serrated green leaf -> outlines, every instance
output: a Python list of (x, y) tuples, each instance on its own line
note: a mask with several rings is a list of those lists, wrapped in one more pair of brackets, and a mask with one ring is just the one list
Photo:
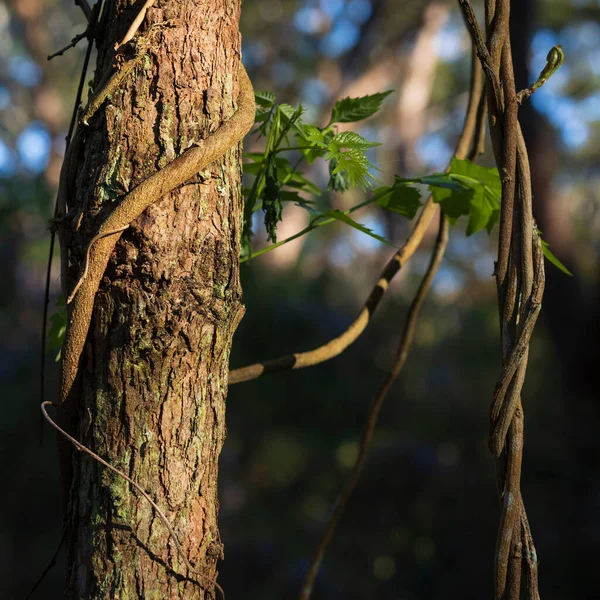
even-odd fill
[(278, 109), (282, 115), (285, 126), (284, 129), (284, 134), (292, 128), (297, 132), (297, 134), (304, 138), (305, 137), (304, 132), (305, 126), (302, 122), (301, 117), (305, 110), (301, 103), (297, 109), (288, 104), (279, 104)]
[(271, 92), (263, 90), (254, 90), (256, 104), (262, 107), (270, 107), (274, 104), (276, 99), (275, 95)]
[(551, 252), (549, 248), (549, 244), (540, 238), (543, 253), (545, 258), (551, 263), (564, 273), (569, 276), (574, 276), (559, 259)]
[(376, 234), (370, 229), (363, 225), (358, 223), (346, 214), (338, 210), (330, 210), (323, 214), (324, 217), (329, 217), (347, 224), (357, 230), (362, 232), (379, 241), (389, 246), (396, 247), (383, 237)]
[(317, 127), (313, 125), (306, 125), (304, 128), (304, 136), (306, 140), (314, 144), (320, 148), (326, 149), (327, 146), (323, 132)]
[(346, 170), (348, 174), (348, 182), (351, 187), (359, 187), (366, 189), (371, 186), (375, 179), (368, 170), (373, 166), (362, 151), (352, 149), (336, 154), (330, 153), (325, 157), (328, 161), (333, 158), (337, 159), (337, 164), (331, 175), (335, 175)]
[(329, 148), (361, 150), (363, 151), (370, 148), (382, 145), (376, 142), (370, 142), (355, 132), (346, 131), (335, 134), (334, 136), (328, 145)]
[(275, 95), (270, 92), (260, 90), (255, 92), (256, 111), (255, 116), (255, 122), (260, 123), (260, 126), (255, 129), (252, 133), (257, 133), (261, 136), (265, 136), (269, 127), (270, 119), (276, 100)]
[(348, 190), (350, 186), (348, 174), (348, 170), (338, 170), (338, 161), (336, 158), (332, 158), (329, 162), (329, 180), (327, 186), (328, 190), (342, 193)]
[(334, 105), (330, 121), (328, 125), (329, 126), (335, 123), (354, 122), (368, 118), (380, 110), (383, 100), (394, 91), (390, 90), (385, 92), (354, 98), (347, 97), (339, 101)]
[(420, 201), (420, 190), (401, 183), (387, 188), (380, 188), (373, 193), (377, 198), (377, 204), (386, 210), (400, 214), (411, 220), (422, 205)]
[(268, 237), (268, 240), (275, 242), (277, 241), (276, 231), (278, 222), (282, 221), (282, 213), (283, 209), (281, 201), (278, 171), (276, 164), (274, 160), (269, 160), (266, 171), (265, 180), (265, 185), (261, 193), (262, 207), (265, 215), (264, 222)]

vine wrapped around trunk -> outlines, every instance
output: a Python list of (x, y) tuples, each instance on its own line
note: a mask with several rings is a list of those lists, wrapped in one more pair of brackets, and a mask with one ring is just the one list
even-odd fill
[[(193, 574), (183, 577), (186, 568), (169, 539), (169, 533), (150, 505), (122, 479), (85, 457), (76, 455), (67, 520), (68, 565), (67, 598), (205, 598), (214, 594), (205, 581), (214, 579), (222, 549), (217, 523), (217, 462), (225, 434), (225, 402), (230, 343), (243, 312), (238, 266), (242, 212), (240, 153), (237, 145), (195, 177), (151, 205), (122, 236), (110, 260), (94, 302), (93, 319), (80, 367), (80, 384), (72, 393), (77, 399), (74, 433), (80, 441), (136, 480), (162, 508), (180, 538), (186, 556), (205, 577), (195, 583)], [(177, 0), (157, 3), (148, 10), (140, 34), (153, 29), (152, 38), (135, 66), (90, 120), (73, 151), (73, 178), (69, 183), (69, 216), (63, 225), (71, 262), (67, 275), (71, 290), (81, 271), (86, 249), (101, 221), (127, 193), (212, 133), (236, 111), (240, 54), (239, 15), (241, 2)], [(139, 11), (139, 3), (121, 0), (105, 4), (95, 83), (97, 90), (113, 62), (116, 43), (120, 42)]]

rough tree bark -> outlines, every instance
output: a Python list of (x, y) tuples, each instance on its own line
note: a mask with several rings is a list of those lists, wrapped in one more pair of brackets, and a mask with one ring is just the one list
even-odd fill
[[(217, 462), (225, 434), (225, 400), (231, 339), (243, 312), (238, 266), (242, 211), (240, 149), (234, 148), (194, 179), (149, 208), (123, 235), (114, 252), (96, 298), (93, 321), (81, 366), (82, 376), (77, 436), (89, 447), (137, 480), (163, 509), (175, 529), (190, 561), (209, 578), (214, 578), (222, 549), (217, 523)], [(78, 231), (72, 231), (71, 248), (82, 258), (88, 239), (113, 202), (216, 128), (234, 112), (238, 89), (237, 77), (241, 46), (238, 25), (241, 0), (159, 0), (148, 12), (140, 34), (156, 23), (169, 22), (159, 29), (146, 57), (92, 120), (78, 164), (71, 205), (84, 216)], [(148, 503), (125, 482), (85, 456), (76, 455), (68, 518), (67, 598), (123, 598), (206, 598), (215, 594), (204, 579), (199, 586), (182, 576), (187, 573), (164, 525)], [(144, 2), (140, 0), (106, 2), (95, 79), (96, 87), (114, 57), (114, 44), (120, 40)], [(77, 267), (68, 276), (77, 279)]]

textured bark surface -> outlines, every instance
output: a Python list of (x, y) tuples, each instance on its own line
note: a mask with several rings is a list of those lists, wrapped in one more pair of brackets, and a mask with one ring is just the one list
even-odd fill
[[(149, 208), (120, 238), (95, 301), (94, 318), (81, 366), (83, 373), (77, 435), (86, 445), (139, 482), (165, 512), (176, 531), (190, 561), (209, 578), (214, 578), (222, 550), (217, 523), (217, 462), (225, 434), (225, 402), (230, 345), (233, 333), (243, 313), (238, 268), (242, 208), (240, 150), (232, 147), (223, 160), (210, 166), (195, 179)], [(79, 230), (72, 232), (71, 246), (80, 256), (103, 214), (126, 192), (214, 130), (234, 112), (240, 55), (239, 0), (160, 0), (148, 12), (142, 30), (155, 23), (169, 22), (154, 31), (148, 54), (92, 120), (80, 156), (70, 204), (83, 215)], [(69, 515), (67, 598), (142, 598), (149, 599), (213, 597), (204, 579), (199, 586), (182, 576), (187, 573), (166, 529), (149, 504), (125, 482), (85, 456), (77, 455)], [(108, 3), (95, 80), (96, 86), (112, 60), (114, 43), (120, 41), (143, 1), (119, 0)], [(73, 264), (70, 277), (76, 279), (79, 268)]]

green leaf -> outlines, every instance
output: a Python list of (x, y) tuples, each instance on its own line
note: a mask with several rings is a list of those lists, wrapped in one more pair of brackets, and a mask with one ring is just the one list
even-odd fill
[(422, 205), (420, 201), (420, 193), (418, 189), (411, 187), (402, 183), (386, 188), (380, 188), (373, 193), (377, 198), (377, 204), (386, 210), (400, 214), (411, 220)]
[(549, 248), (549, 244), (540, 238), (543, 253), (545, 258), (564, 273), (569, 276), (574, 276), (559, 259), (551, 252)]
[(368, 118), (380, 110), (383, 100), (394, 91), (390, 90), (385, 92), (354, 98), (347, 97), (337, 102), (333, 108), (331, 118), (328, 125), (329, 126), (335, 123), (354, 122)]
[(261, 136), (266, 136), (270, 121), (271, 116), (274, 108), (276, 99), (274, 94), (267, 91), (255, 91), (255, 99), (256, 105), (255, 122), (260, 123), (260, 126), (253, 132), (257, 132)]
[(327, 144), (323, 132), (317, 127), (313, 125), (306, 125), (304, 128), (304, 138), (309, 142), (315, 145), (320, 148), (325, 149), (327, 148)]
[(332, 158), (329, 162), (329, 179), (327, 187), (328, 190), (342, 193), (348, 190), (350, 186), (348, 174), (348, 170), (338, 170), (338, 161), (336, 158)]
[(277, 241), (276, 231), (278, 222), (282, 220), (282, 207), (278, 177), (278, 170), (274, 160), (269, 160), (266, 172), (265, 183), (261, 196), (263, 210), (265, 214), (264, 222), (268, 236), (268, 240), (275, 242)]
[(382, 145), (376, 142), (370, 142), (355, 132), (345, 131), (346, 132), (337, 133), (329, 143), (328, 146), (331, 149), (348, 149), (361, 150), (363, 151), (370, 148)]
[[(59, 350), (55, 358), (55, 362), (60, 361), (62, 343), (66, 332), (67, 314), (66, 309), (62, 308), (53, 313), (50, 318), (50, 327), (47, 334), (46, 347), (48, 352), (56, 351)], [(56, 304), (57, 307), (64, 307), (64, 300), (61, 295)]]
[(250, 163), (245, 161), (243, 164), (243, 172), (247, 174), (257, 175), (261, 172), (263, 168), (263, 164), (258, 162), (254, 162)]
[(469, 214), (471, 199), (474, 193), (474, 189), (466, 189), (462, 188), (462, 191), (458, 192), (451, 189), (438, 187), (430, 186), (430, 190), (433, 196), (434, 202), (439, 203), (446, 216), (448, 217), (450, 224), (454, 225), (459, 217), (465, 215)]
[(325, 157), (328, 161), (335, 157), (337, 164), (333, 170), (331, 175), (335, 175), (346, 170), (348, 174), (348, 182), (351, 187), (359, 187), (366, 189), (371, 186), (375, 179), (368, 170), (373, 166), (362, 151), (351, 149), (337, 154), (331, 152)]
[(460, 176), (453, 179), (461, 182), (469, 180), (485, 185), (494, 191), (500, 196), (501, 194), (501, 182), (496, 168), (489, 168), (478, 165), (466, 159), (459, 159), (452, 157), (449, 174), (451, 177), (455, 175)]
[(403, 184), (417, 183), (434, 187), (460, 192), (465, 191), (466, 187), (461, 182), (453, 180), (448, 173), (437, 173), (417, 178), (404, 178), (397, 176), (395, 178), (396, 183)]
[(244, 228), (241, 239), (241, 244), (240, 259), (246, 259), (251, 256), (252, 252), (252, 240), (251, 242), (252, 234), (252, 229)]
[(271, 92), (263, 90), (255, 90), (255, 99), (256, 105), (262, 108), (266, 108), (270, 109), (275, 103), (276, 99), (275, 95)]
[(450, 168), (449, 173), (437, 173), (418, 178), (408, 179), (396, 177), (396, 185), (400, 183), (408, 184), (417, 183), (428, 185), (435, 202), (439, 203), (453, 225), (460, 216), (468, 215), (469, 219), (466, 232), (467, 236), (485, 228), (489, 233), (499, 218), (499, 212), (501, 193), (501, 183), (496, 169), (483, 167), (475, 164), (468, 160), (461, 160), (453, 157)]
[(485, 228), (490, 232), (499, 215), (499, 202), (487, 186), (480, 186), (473, 188), (474, 192), (470, 204), (469, 219), (465, 235), (469, 236), (478, 231)]
[(330, 217), (347, 224), (357, 230), (362, 232), (379, 241), (389, 246), (396, 247), (383, 237), (376, 234), (370, 229), (363, 225), (356, 222), (346, 214), (338, 210), (330, 210), (323, 214), (324, 217)]
[(293, 127), (298, 134), (302, 137), (304, 137), (304, 132), (305, 126), (302, 122), (301, 117), (305, 110), (301, 103), (297, 109), (288, 104), (281, 104), (277, 107), (283, 117), (282, 120), (285, 125), (283, 132), (283, 136)]

